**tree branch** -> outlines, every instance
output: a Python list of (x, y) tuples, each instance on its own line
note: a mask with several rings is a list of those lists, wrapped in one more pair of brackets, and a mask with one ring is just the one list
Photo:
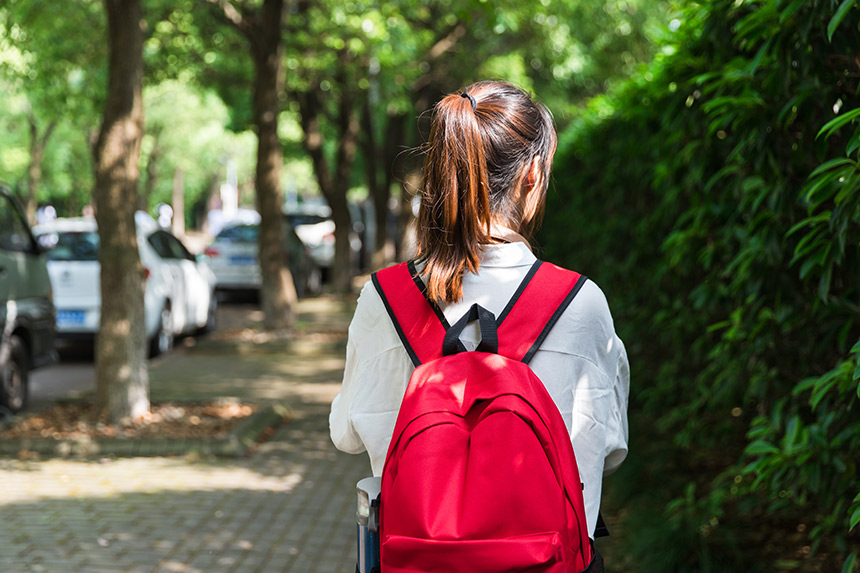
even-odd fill
[(244, 34), (250, 37), (254, 27), (254, 22), (252, 18), (246, 14), (229, 0), (204, 0), (208, 3), (219, 8), (221, 13), (227, 21)]

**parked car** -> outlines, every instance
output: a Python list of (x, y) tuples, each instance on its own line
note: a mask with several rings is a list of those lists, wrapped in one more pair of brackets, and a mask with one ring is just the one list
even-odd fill
[[(204, 330), (213, 327), (217, 302), (214, 295), (215, 277), (205, 262), (192, 255), (176, 237), (160, 227), (152, 217), (143, 212), (137, 212), (135, 218), (140, 259), (146, 273), (144, 300), (145, 312), (145, 329), (152, 357), (171, 349), (175, 336)], [(55, 305), (57, 310), (56, 328), (59, 340), (93, 339), (99, 328), (101, 300), (100, 291), (100, 265), (98, 261), (99, 239), (96, 219), (83, 217), (57, 220), (33, 228), (39, 242), (47, 248), (48, 270), (53, 284)]]
[[(233, 223), (225, 226), (210, 245), (204, 252), (209, 257), (209, 264), (216, 277), (216, 289), (223, 291), (245, 291), (258, 290), (261, 283), (261, 273), (258, 256), (259, 224)], [(315, 262), (308, 249), (295, 232), (289, 222), (284, 220), (284, 244), (288, 258), (288, 267), (292, 274), (298, 296), (303, 297), (319, 293), (322, 282), (321, 270)]]
[[(334, 259), (335, 251), (335, 224), (331, 217), (331, 209), (326, 205), (316, 202), (307, 201), (298, 209), (287, 212), (285, 216), (303, 243), (307, 246), (312, 257), (316, 263), (322, 270), (324, 278), (328, 276)], [(357, 272), (361, 265), (363, 223), (360, 219), (360, 213), (356, 206), (350, 203), (350, 215), (353, 222), (349, 237), (350, 255), (350, 260), (353, 270)]]
[(0, 410), (19, 411), (25, 407), (28, 396), (28, 384), (30, 371), (53, 361), (56, 356), (53, 345), (55, 333), (55, 312), (52, 300), (51, 285), (46, 265), (46, 260), (33, 236), (20, 207), (15, 201), (6, 187), (0, 185)]
[(288, 213), (287, 218), (297, 235), (308, 248), (311, 255), (318, 266), (324, 269), (330, 269), (334, 257), (335, 245), (335, 224), (329, 216), (317, 213)]

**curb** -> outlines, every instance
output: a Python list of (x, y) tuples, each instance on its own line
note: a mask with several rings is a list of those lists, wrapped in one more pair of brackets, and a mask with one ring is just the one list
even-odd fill
[(189, 454), (237, 458), (247, 455), (269, 429), (276, 427), (291, 417), (290, 409), (281, 403), (265, 405), (241, 423), (227, 436), (215, 438), (96, 438), (59, 439), (49, 438), (23, 438), (0, 441), (0, 457), (17, 457), (23, 453), (35, 453), (45, 457), (145, 457), (185, 455)]

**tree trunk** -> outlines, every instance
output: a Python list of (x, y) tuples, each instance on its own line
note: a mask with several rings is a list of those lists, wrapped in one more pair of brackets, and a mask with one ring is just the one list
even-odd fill
[(111, 422), (139, 418), (149, 410), (149, 384), (145, 350), (144, 309), (143, 301), (144, 277), (137, 246), (134, 213), (137, 204), (138, 164), (143, 127), (142, 82), (143, 63), (142, 58), (141, 0), (104, 0), (107, 13), (109, 53), (108, 85), (101, 128), (96, 146), (95, 187), (94, 195), (99, 230), (101, 275), (100, 284), (102, 298), (100, 327), (96, 347), (96, 366), (97, 400), (101, 414)]
[[(395, 146), (395, 142), (400, 142), (392, 132), (398, 116), (388, 116), (388, 123), (386, 127), (386, 136), (381, 144), (377, 141), (372, 108), (369, 95), (363, 102), (362, 123), (363, 136), (361, 139), (366, 165), (368, 191), (374, 208), (374, 226), (375, 230), (370, 261), (371, 270), (375, 270), (385, 267), (390, 261), (391, 256), (388, 252), (388, 219), (392, 169), (387, 150)], [(380, 163), (382, 163), (383, 170), (380, 174)]]
[(173, 211), (172, 226), (172, 233), (178, 237), (183, 237), (185, 233), (185, 174), (183, 170), (177, 167), (174, 171), (173, 177), (172, 196), (172, 207)]
[(143, 192), (139, 194), (138, 205), (139, 210), (149, 211), (149, 206), (156, 187), (158, 179), (159, 165), (161, 154), (157, 143), (153, 149), (148, 158), (145, 169), (146, 176), (143, 188)]
[(344, 60), (348, 55), (344, 49), (339, 55), (339, 66), (335, 73), (335, 84), (344, 88), (337, 103), (337, 115), (335, 119), (338, 139), (333, 175), (324, 152), (324, 138), (320, 121), (323, 111), (318, 86), (296, 96), (300, 109), (305, 148), (309, 153), (320, 190), (332, 211), (332, 219), (335, 224), (335, 254), (331, 272), (331, 282), (334, 292), (345, 293), (351, 289), (352, 272), (350, 238), (352, 223), (347, 200), (351, 173), (358, 145), (360, 123), (357, 117), (353, 95), (343, 75)]
[(380, 196), (375, 198), (377, 226), (382, 226), (386, 228), (386, 232), (384, 236), (384, 242), (378, 242), (377, 247), (381, 253), (381, 263), (377, 268), (381, 268), (394, 260), (397, 250), (394, 242), (399, 240), (398, 234), (395, 230), (395, 236), (391, 237), (388, 230), (390, 215), (390, 207), (391, 189), (394, 182), (394, 165), (398, 155), (403, 148), (407, 118), (405, 113), (388, 115), (388, 122), (386, 128), (386, 132), (381, 151), (384, 165), (383, 181), (380, 191)]
[(38, 204), (38, 191), (42, 177), (42, 166), (47, 143), (57, 122), (52, 121), (40, 137), (38, 130), (37, 120), (31, 113), (29, 117), (30, 131), (30, 160), (27, 169), (27, 194), (24, 201), (27, 219), (30, 224), (35, 224)]
[(284, 0), (265, 0), (255, 36), (249, 36), (255, 65), (254, 106), (254, 120), (257, 127), (258, 141), (256, 176), (256, 190), (257, 206), (261, 216), (259, 247), (259, 257), (262, 279), (260, 294), (261, 304), (264, 315), (264, 328), (271, 330), (288, 329), (292, 322), (292, 304), (297, 298), (294, 284), (287, 263), (287, 256), (283, 241), (284, 236), (280, 174), (283, 159), (278, 130), (279, 101), (283, 82), (283, 43), (281, 33)]

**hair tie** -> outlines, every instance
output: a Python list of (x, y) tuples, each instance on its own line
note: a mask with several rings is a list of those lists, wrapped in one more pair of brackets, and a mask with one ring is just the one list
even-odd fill
[(477, 102), (473, 96), (463, 91), (460, 95), (461, 97), (469, 99), (473, 111), (475, 111), (477, 106)]

